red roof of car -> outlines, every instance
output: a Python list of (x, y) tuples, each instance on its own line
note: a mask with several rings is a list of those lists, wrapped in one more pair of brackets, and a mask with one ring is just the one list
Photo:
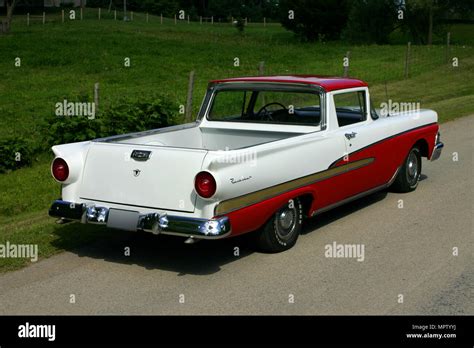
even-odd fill
[(354, 78), (336, 77), (309, 75), (292, 75), (288, 76), (265, 76), (243, 77), (231, 78), (211, 81), (211, 83), (241, 82), (265, 82), (288, 83), (309, 84), (318, 85), (327, 91), (331, 91), (349, 88), (362, 87), (369, 86), (365, 82)]

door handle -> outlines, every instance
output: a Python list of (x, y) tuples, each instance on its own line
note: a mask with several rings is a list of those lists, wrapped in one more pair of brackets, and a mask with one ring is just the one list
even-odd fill
[(357, 133), (355, 132), (351, 132), (353, 133), (345, 133), (345, 137), (349, 140), (356, 137)]

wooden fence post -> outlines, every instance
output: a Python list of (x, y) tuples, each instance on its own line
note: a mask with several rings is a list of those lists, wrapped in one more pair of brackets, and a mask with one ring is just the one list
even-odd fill
[(449, 59), (450, 43), (451, 34), (449, 31), (447, 34), (446, 52), (446, 63), (449, 63)]
[(163, 16), (164, 15), (160, 14), (160, 24), (163, 24)]
[(99, 101), (99, 84), (98, 82), (94, 84), (94, 99), (96, 113), (98, 111)]
[(200, 16), (200, 23), (202, 26), (202, 16)]
[(194, 80), (194, 76), (195, 72), (191, 70), (189, 77), (188, 86), (188, 90), (186, 103), (185, 116), (185, 123), (192, 122), (192, 102), (193, 96)]
[(266, 62), (262, 61), (259, 63), (258, 70), (258, 74), (259, 76), (263, 76), (264, 74), (264, 67), (265, 63)]
[(148, 24), (149, 20), (149, 15), (147, 11), (146, 16), (146, 21)]
[(407, 78), (409, 77), (409, 70), (410, 58), (411, 42), (408, 42), (407, 47), (405, 59), (405, 66), (404, 73), (404, 77)]
[(46, 20), (45, 16), (45, 12), (43, 12), (42, 23), (44, 26), (45, 22), (45, 18)]
[(83, 9), (81, 6), (80, 11), (80, 19), (82, 22), (83, 18)]
[(65, 20), (64, 15), (64, 10), (61, 11), (62, 22), (63, 24)]
[(100, 21), (101, 17), (101, 9), (99, 6), (98, 13), (98, 18)]
[(117, 12), (118, 11), (114, 10), (114, 20), (117, 20)]
[(266, 27), (266, 17), (263, 18), (264, 22), (264, 27)]
[(27, 13), (27, 26), (31, 25), (30, 24), (30, 15), (31, 14)]
[(215, 17), (211, 16), (211, 23), (213, 26), (214, 22), (214, 18)]
[(131, 11), (131, 21), (133, 21), (133, 11)]

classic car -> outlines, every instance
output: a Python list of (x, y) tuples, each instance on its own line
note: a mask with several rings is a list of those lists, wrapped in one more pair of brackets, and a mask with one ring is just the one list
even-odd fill
[(431, 110), (418, 110), (380, 115), (371, 105), (368, 85), (361, 80), (350, 78), (306, 76), (276, 76), (229, 78), (210, 82), (196, 121), (187, 124), (51, 147), (55, 155), (51, 169), (53, 177), (62, 185), (62, 198), (54, 201), (48, 213), (63, 220), (105, 225), (111, 228), (133, 231), (137, 230), (185, 237), (188, 243), (203, 239), (218, 239), (253, 232), (255, 241), (260, 248), (269, 252), (279, 252), (291, 248), (296, 242), (305, 219), (368, 194), (390, 187), (400, 192), (409, 192), (417, 188), (422, 167), (422, 156), (433, 161), (439, 157), (443, 146), (438, 132), (437, 113)]

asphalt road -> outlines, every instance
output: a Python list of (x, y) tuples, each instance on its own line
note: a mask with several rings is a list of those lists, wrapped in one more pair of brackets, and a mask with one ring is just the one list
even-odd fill
[[(117, 231), (113, 239), (102, 241), (91, 247), (66, 252), (17, 271), (0, 275), (0, 314), (469, 314), (474, 315), (473, 212), (473, 145), (474, 115), (441, 126), (442, 137), (445, 147), (441, 158), (435, 162), (423, 161), (423, 176), (417, 191), (408, 194), (378, 193), (317, 217), (307, 222), (303, 233), (294, 249), (280, 254), (265, 254), (252, 251), (244, 238), (184, 245), (178, 238)], [(352, 258), (329, 258), (325, 256), (325, 245), (340, 244), (364, 244), (364, 261)], [(130, 247), (131, 256), (124, 256), (124, 247)], [(235, 246), (240, 247), (240, 256), (233, 255)], [(453, 152), (458, 152), (458, 161), (453, 161)], [(452, 254), (455, 247), (460, 251), (457, 257)], [(70, 303), (71, 294), (75, 294), (75, 303)], [(403, 303), (399, 303), (399, 295), (403, 295)], [(404, 208), (398, 207), (402, 199)]]

